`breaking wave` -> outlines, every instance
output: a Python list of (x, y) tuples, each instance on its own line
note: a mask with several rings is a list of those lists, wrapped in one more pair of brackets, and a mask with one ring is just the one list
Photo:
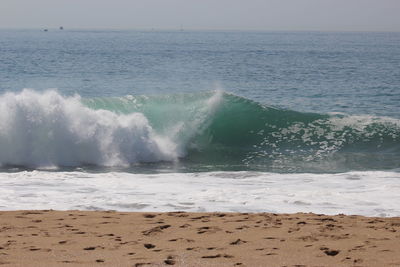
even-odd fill
[(142, 162), (182, 162), (186, 164), (197, 164), (207, 166), (242, 166), (259, 168), (263, 170), (290, 169), (297, 171), (307, 168), (316, 169), (320, 168), (336, 170), (345, 165), (350, 169), (389, 168), (400, 168), (400, 123), (399, 119), (368, 116), (351, 116), (343, 114), (327, 114), (305, 113), (266, 106), (248, 99), (220, 91), (148, 96), (133, 96), (102, 98), (65, 97), (54, 91), (39, 92), (26, 89), (18, 93), (6, 93), (0, 97), (0, 164), (35, 167), (52, 166), (78, 166), (87, 165), (110, 166), (127, 166)]

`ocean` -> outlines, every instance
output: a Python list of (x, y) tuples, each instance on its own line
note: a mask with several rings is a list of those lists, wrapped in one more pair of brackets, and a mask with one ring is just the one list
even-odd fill
[(168, 31), (88, 30), (50, 29), (46, 31), (32, 30), (0, 30), (0, 210), (27, 209), (153, 211), (223, 211), (246, 212), (312, 212), (330, 214), (356, 214), (372, 216), (400, 216), (400, 75), (400, 33), (335, 32)]

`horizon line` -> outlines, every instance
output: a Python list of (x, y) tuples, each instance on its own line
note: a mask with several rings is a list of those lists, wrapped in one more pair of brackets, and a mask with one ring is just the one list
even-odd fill
[[(171, 28), (143, 27), (133, 28), (129, 27), (123, 28), (109, 27), (67, 27), (63, 25), (51, 27), (4, 27), (0, 26), (0, 30), (41, 30), (39, 31), (48, 30), (65, 31), (71, 30), (76, 31), (131, 31), (159, 31), (157, 32), (165, 31), (202, 32), (200, 31), (217, 32), (321, 32), (330, 33), (328, 32), (337, 33), (400, 33), (400, 30), (362, 30), (350, 29), (346, 30), (342, 29), (254, 29), (221, 28), (216, 28), (212, 29), (208, 28), (187, 28), (181, 27)], [(60, 27), (64, 28), (61, 30)]]

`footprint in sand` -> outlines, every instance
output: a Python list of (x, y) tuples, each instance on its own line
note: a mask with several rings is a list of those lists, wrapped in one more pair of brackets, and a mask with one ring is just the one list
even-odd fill
[(149, 243), (145, 243), (147, 244), (144, 244), (144, 247), (147, 249), (151, 249), (157, 247), (154, 245)]
[(176, 263), (176, 261), (172, 259), (168, 259), (164, 261), (165, 264), (170, 265), (175, 265)]
[(207, 259), (222, 258), (220, 257), (229, 258), (233, 258), (234, 256), (227, 254), (217, 254), (215, 255), (209, 255), (203, 256), (201, 257)]
[(240, 239), (238, 239), (230, 243), (230, 245), (240, 245), (248, 242)]
[(195, 251), (199, 251), (200, 249), (200, 247), (189, 247), (185, 249), (188, 251), (193, 251), (191, 250)]
[(340, 250), (336, 250), (330, 249), (326, 247), (321, 247), (320, 250), (322, 250), (326, 255), (331, 256), (337, 256), (335, 255), (339, 254)]
[(210, 226), (205, 226), (203, 227), (197, 228), (198, 231), (197, 234), (210, 233), (215, 233), (219, 231), (220, 231), (222, 230), (218, 227), (213, 226), (209, 227)]
[(142, 234), (146, 236), (152, 235), (156, 235), (155, 234), (163, 232), (163, 230), (171, 227), (171, 225), (163, 225), (159, 226), (152, 228), (148, 230), (143, 231)]
[(83, 248), (83, 250), (94, 250), (97, 248), (95, 247), (87, 247)]
[(167, 265), (175, 265), (176, 263), (175, 259), (174, 259), (175, 257), (171, 255), (169, 255), (165, 261), (164, 259), (164, 263)]
[(279, 255), (275, 253), (270, 252), (272, 253), (270, 253), (264, 254), (267, 256)]
[(63, 263), (78, 263), (75, 261), (63, 260), (65, 261), (60, 261)]
[(197, 216), (199, 217), (195, 217), (189, 218), (193, 221), (196, 220), (207, 219), (211, 217), (209, 216)]

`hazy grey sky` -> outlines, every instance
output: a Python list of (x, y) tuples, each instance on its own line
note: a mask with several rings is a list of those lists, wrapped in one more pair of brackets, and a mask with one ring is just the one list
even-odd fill
[(206, 29), (271, 30), (319, 30), (372, 31), (400, 31), (400, 0), (0, 0), (0, 28), (50, 28), (62, 25), (66, 28), (93, 28), (164, 29), (176, 29), (182, 26), (186, 29)]

